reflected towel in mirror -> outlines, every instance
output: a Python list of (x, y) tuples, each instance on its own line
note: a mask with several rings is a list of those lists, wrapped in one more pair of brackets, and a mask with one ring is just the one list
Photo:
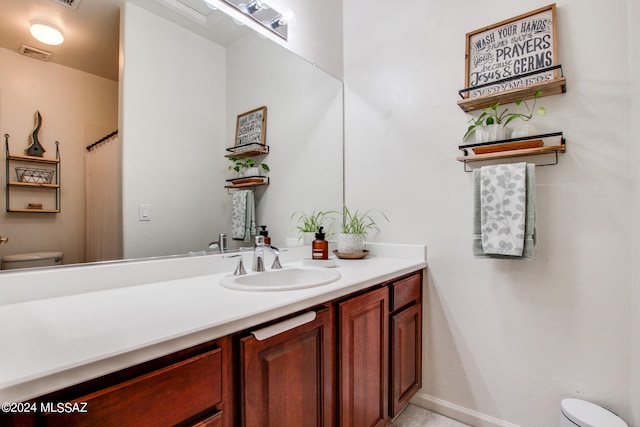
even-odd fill
[(249, 190), (242, 190), (233, 193), (232, 200), (232, 239), (237, 240), (250, 241), (251, 232), (255, 227), (255, 206), (254, 202), (253, 191)]

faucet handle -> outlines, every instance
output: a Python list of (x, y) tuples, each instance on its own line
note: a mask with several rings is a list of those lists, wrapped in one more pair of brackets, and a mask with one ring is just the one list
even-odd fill
[(225, 256), (225, 258), (239, 258), (238, 263), (236, 269), (233, 274), (234, 275), (238, 276), (239, 275), (246, 275), (247, 273), (244, 267), (243, 263), (243, 259), (242, 255), (238, 254), (237, 255)]
[(6, 243), (10, 240), (6, 237), (0, 236), (0, 244), (5, 243)]
[(244, 258), (240, 257), (235, 271), (233, 274), (237, 276), (240, 275), (246, 275), (247, 273), (243, 265), (243, 259)]
[(271, 269), (281, 269), (283, 268), (279, 260), (279, 256), (280, 255), (276, 254), (274, 260), (273, 265), (272, 263)]

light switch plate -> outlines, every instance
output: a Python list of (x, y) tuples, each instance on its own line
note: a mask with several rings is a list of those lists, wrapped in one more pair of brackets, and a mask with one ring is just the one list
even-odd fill
[(151, 221), (151, 205), (149, 204), (139, 204), (139, 221)]

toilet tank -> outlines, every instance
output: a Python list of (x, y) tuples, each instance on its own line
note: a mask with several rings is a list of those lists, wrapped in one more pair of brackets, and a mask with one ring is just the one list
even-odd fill
[(26, 268), (52, 266), (57, 265), (61, 265), (63, 260), (63, 253), (59, 251), (52, 251), (50, 252), (39, 252), (16, 254), (4, 256), (1, 259), (0, 269), (4, 270)]

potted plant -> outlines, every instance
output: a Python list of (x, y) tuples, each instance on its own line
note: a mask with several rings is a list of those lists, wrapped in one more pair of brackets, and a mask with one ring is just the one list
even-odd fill
[(463, 140), (467, 138), (471, 133), (475, 132), (476, 138), (476, 142), (487, 142), (500, 140), (512, 137), (516, 137), (529, 136), (535, 132), (530, 125), (522, 128), (526, 130), (517, 130), (515, 135), (511, 134), (511, 129), (506, 126), (514, 120), (519, 119), (527, 122), (533, 118), (534, 111), (539, 115), (546, 115), (546, 110), (543, 106), (535, 110), (537, 99), (542, 93), (542, 91), (535, 91), (533, 104), (531, 108), (525, 100), (519, 100), (514, 103), (519, 106), (523, 103), (526, 108), (528, 113), (509, 113), (508, 107), (501, 111), (498, 110), (499, 106), (499, 102), (491, 107), (485, 108), (478, 118), (473, 118), (469, 121), (470, 125), (464, 135)]
[(260, 166), (251, 158), (247, 159), (238, 158), (234, 157), (229, 157), (229, 159), (232, 163), (228, 168), (229, 170), (233, 170), (237, 172), (240, 176), (244, 177), (259, 176), (260, 174), (260, 168), (265, 171), (270, 171), (269, 166), (265, 163), (261, 163)]
[(334, 211), (317, 211), (315, 210), (310, 214), (302, 212), (295, 212), (291, 215), (290, 220), (297, 216), (297, 221), (298, 225), (296, 228), (299, 232), (305, 245), (310, 245), (315, 238), (315, 235), (318, 231), (319, 227), (324, 227), (325, 231), (327, 229), (326, 222), (330, 220), (332, 223), (335, 219), (332, 215), (338, 213)]
[(378, 210), (368, 210), (364, 212), (357, 210), (353, 212), (349, 210), (347, 206), (344, 206), (343, 213), (342, 233), (338, 235), (337, 249), (340, 254), (364, 254), (365, 238), (368, 232), (372, 230), (380, 231), (372, 215), (372, 213), (377, 212), (383, 216), (388, 222), (388, 219), (384, 213)]

